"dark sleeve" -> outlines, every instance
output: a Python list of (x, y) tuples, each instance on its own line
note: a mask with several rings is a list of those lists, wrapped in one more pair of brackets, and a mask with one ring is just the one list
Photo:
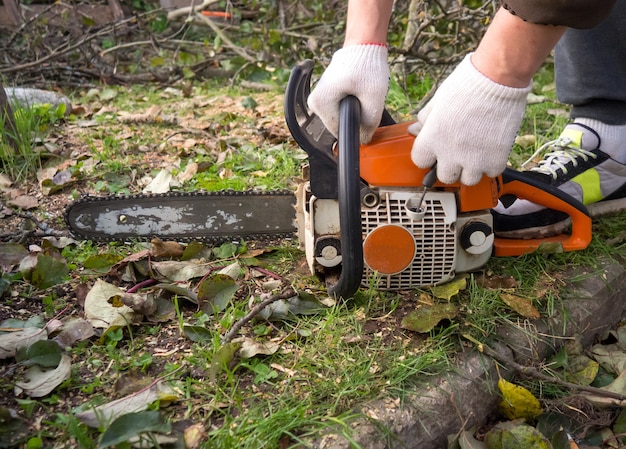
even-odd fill
[(576, 28), (591, 28), (597, 25), (609, 15), (616, 1), (617, 0), (502, 0), (503, 7), (513, 14), (518, 16), (524, 20), (533, 23), (551, 25), (561, 25)]

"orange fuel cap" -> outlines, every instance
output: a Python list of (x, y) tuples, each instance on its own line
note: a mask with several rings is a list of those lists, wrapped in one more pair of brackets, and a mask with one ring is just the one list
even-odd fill
[(414, 237), (407, 229), (401, 226), (389, 224), (380, 226), (369, 233), (364, 240), (363, 247), (364, 261), (371, 269), (381, 274), (390, 275), (398, 273), (410, 266), (414, 259), (416, 248)]

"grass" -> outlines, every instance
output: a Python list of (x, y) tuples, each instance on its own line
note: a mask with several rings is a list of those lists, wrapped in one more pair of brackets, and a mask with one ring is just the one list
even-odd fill
[(50, 104), (32, 105), (24, 105), (10, 99), (9, 104), (13, 117), (14, 126), (11, 126), (8, 120), (0, 119), (0, 172), (5, 174), (14, 182), (22, 182), (34, 178), (37, 172), (42, 166), (42, 161), (49, 156), (42, 144), (47, 134), (48, 128), (62, 119), (65, 114), (65, 105), (61, 104), (54, 108)]
[[(171, 320), (117, 329), (71, 348), (74, 364), (71, 379), (57, 392), (42, 400), (20, 399), (19, 406), (28, 416), (42, 421), (42, 429), (30, 437), (30, 447), (37, 447), (38, 441), (67, 441), (69, 447), (94, 448), (104, 429), (88, 429), (76, 416), (77, 411), (121, 397), (123, 383), (164, 377), (179, 397), (171, 403), (157, 401), (149, 406), (160, 411), (168, 422), (201, 424), (207, 433), (202, 447), (296, 447), (333, 428), (349, 440), (354, 437), (352, 423), (357, 418), (369, 419), (359, 407), (377, 399), (392, 398), (401, 403), (416, 385), (426, 384), (435, 376), (450, 369), (465, 342), (463, 333), (488, 343), (499, 325), (519, 318), (499, 300), (501, 289), (482, 287), (474, 274), (469, 278), (468, 287), (450, 300), (460, 308), (460, 316), (421, 335), (400, 328), (400, 318), (419, 304), (423, 294), (432, 299), (428, 288), (402, 292), (379, 292), (372, 288), (361, 289), (353, 300), (332, 305), (322, 313), (296, 316), (286, 322), (252, 321), (240, 335), (263, 343), (278, 342), (281, 351), (251, 358), (225, 357), (220, 337), (248, 311), (248, 300), (262, 291), (263, 278), (256, 277), (245, 267), (246, 275), (236, 298), (223, 312), (207, 316), (181, 296), (170, 297), (174, 310)], [(226, 97), (228, 106), (211, 109), (201, 118), (196, 109), (177, 111), (185, 121), (202, 120), (204, 133), (184, 135), (180, 142), (172, 139), (172, 130), (159, 123), (124, 125), (115, 120), (115, 114), (100, 117), (101, 129), (91, 134), (88, 129), (79, 131), (84, 146), (98, 162), (85, 178), (100, 191), (139, 191), (138, 172), (150, 173), (167, 166), (175, 173), (191, 161), (206, 167), (179, 188), (183, 190), (262, 187), (268, 189), (289, 188), (300, 175), (302, 152), (291, 142), (277, 144), (259, 137), (258, 125), (283, 127), (277, 91), (267, 94), (220, 88), (210, 83), (193, 88), (201, 104)], [(606, 240), (623, 234), (622, 216), (599, 219), (594, 226), (594, 239), (588, 250), (563, 254), (530, 254), (515, 258), (492, 258), (484, 269), (488, 275), (512, 277), (517, 283), (514, 294), (530, 298), (545, 318), (554, 315), (559, 308), (563, 268), (582, 265), (593, 271), (601, 259), (624, 257), (624, 239), (609, 245)], [(532, 147), (515, 146), (514, 164), (529, 156), (541, 143), (557, 136), (567, 119), (552, 112), (565, 109), (553, 100), (552, 80), (549, 66), (538, 75), (535, 93), (545, 95), (550, 100), (530, 106), (520, 133), (537, 136)], [(320, 299), (327, 295), (319, 279), (296, 269), (304, 256), (293, 242), (284, 242), (255, 256), (257, 264)], [(103, 274), (82, 269), (87, 261), (103, 253), (123, 257), (141, 251), (143, 245), (95, 244), (85, 242), (63, 249), (63, 257), (75, 268), (69, 288), (74, 296), (79, 283), (88, 284)], [(121, 90), (107, 103), (111, 109), (135, 110), (141, 102), (161, 105), (167, 112), (186, 99), (164, 97), (160, 91), (133, 86), (127, 96)], [(203, 340), (193, 343), (185, 334), (186, 326), (201, 326), (207, 330)], [(394, 105), (401, 106), (404, 92), (396, 82), (390, 91)], [(245, 108), (236, 100), (241, 96), (254, 96), (259, 107)], [(412, 103), (430, 87), (429, 79), (412, 91)], [(113, 185), (113, 174), (129, 175), (125, 185)], [(60, 298), (62, 304), (74, 304), (75, 296)], [(11, 385), (3, 384), (3, 394), (11, 395)], [(148, 145), (149, 156), (135, 149)], [(267, 105), (269, 109), (260, 116), (257, 108)], [(398, 107), (401, 115), (407, 116), (409, 108)], [(37, 297), (37, 292), (24, 290), (22, 294)], [(127, 286), (119, 276), (113, 280)], [(44, 292), (39, 297), (53, 297)]]

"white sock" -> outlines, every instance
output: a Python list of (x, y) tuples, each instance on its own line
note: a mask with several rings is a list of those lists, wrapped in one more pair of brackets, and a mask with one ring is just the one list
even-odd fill
[(626, 124), (622, 125), (609, 125), (597, 120), (585, 118), (576, 118), (573, 123), (580, 123), (591, 128), (599, 134), (601, 140), (600, 145), (600, 150), (609, 155), (615, 160), (623, 164), (626, 164)]

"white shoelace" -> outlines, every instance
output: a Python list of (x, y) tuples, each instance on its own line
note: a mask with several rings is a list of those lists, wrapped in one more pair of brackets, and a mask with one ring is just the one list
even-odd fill
[(559, 137), (540, 146), (530, 158), (522, 164), (522, 168), (547, 149), (550, 150), (539, 163), (536, 167), (531, 168), (530, 170), (550, 175), (555, 181), (558, 176), (557, 170), (561, 170), (563, 174), (569, 173), (566, 165), (571, 162), (574, 167), (578, 166), (578, 159), (581, 158), (586, 161), (590, 158), (597, 158), (597, 155), (590, 151), (576, 147), (571, 139)]

